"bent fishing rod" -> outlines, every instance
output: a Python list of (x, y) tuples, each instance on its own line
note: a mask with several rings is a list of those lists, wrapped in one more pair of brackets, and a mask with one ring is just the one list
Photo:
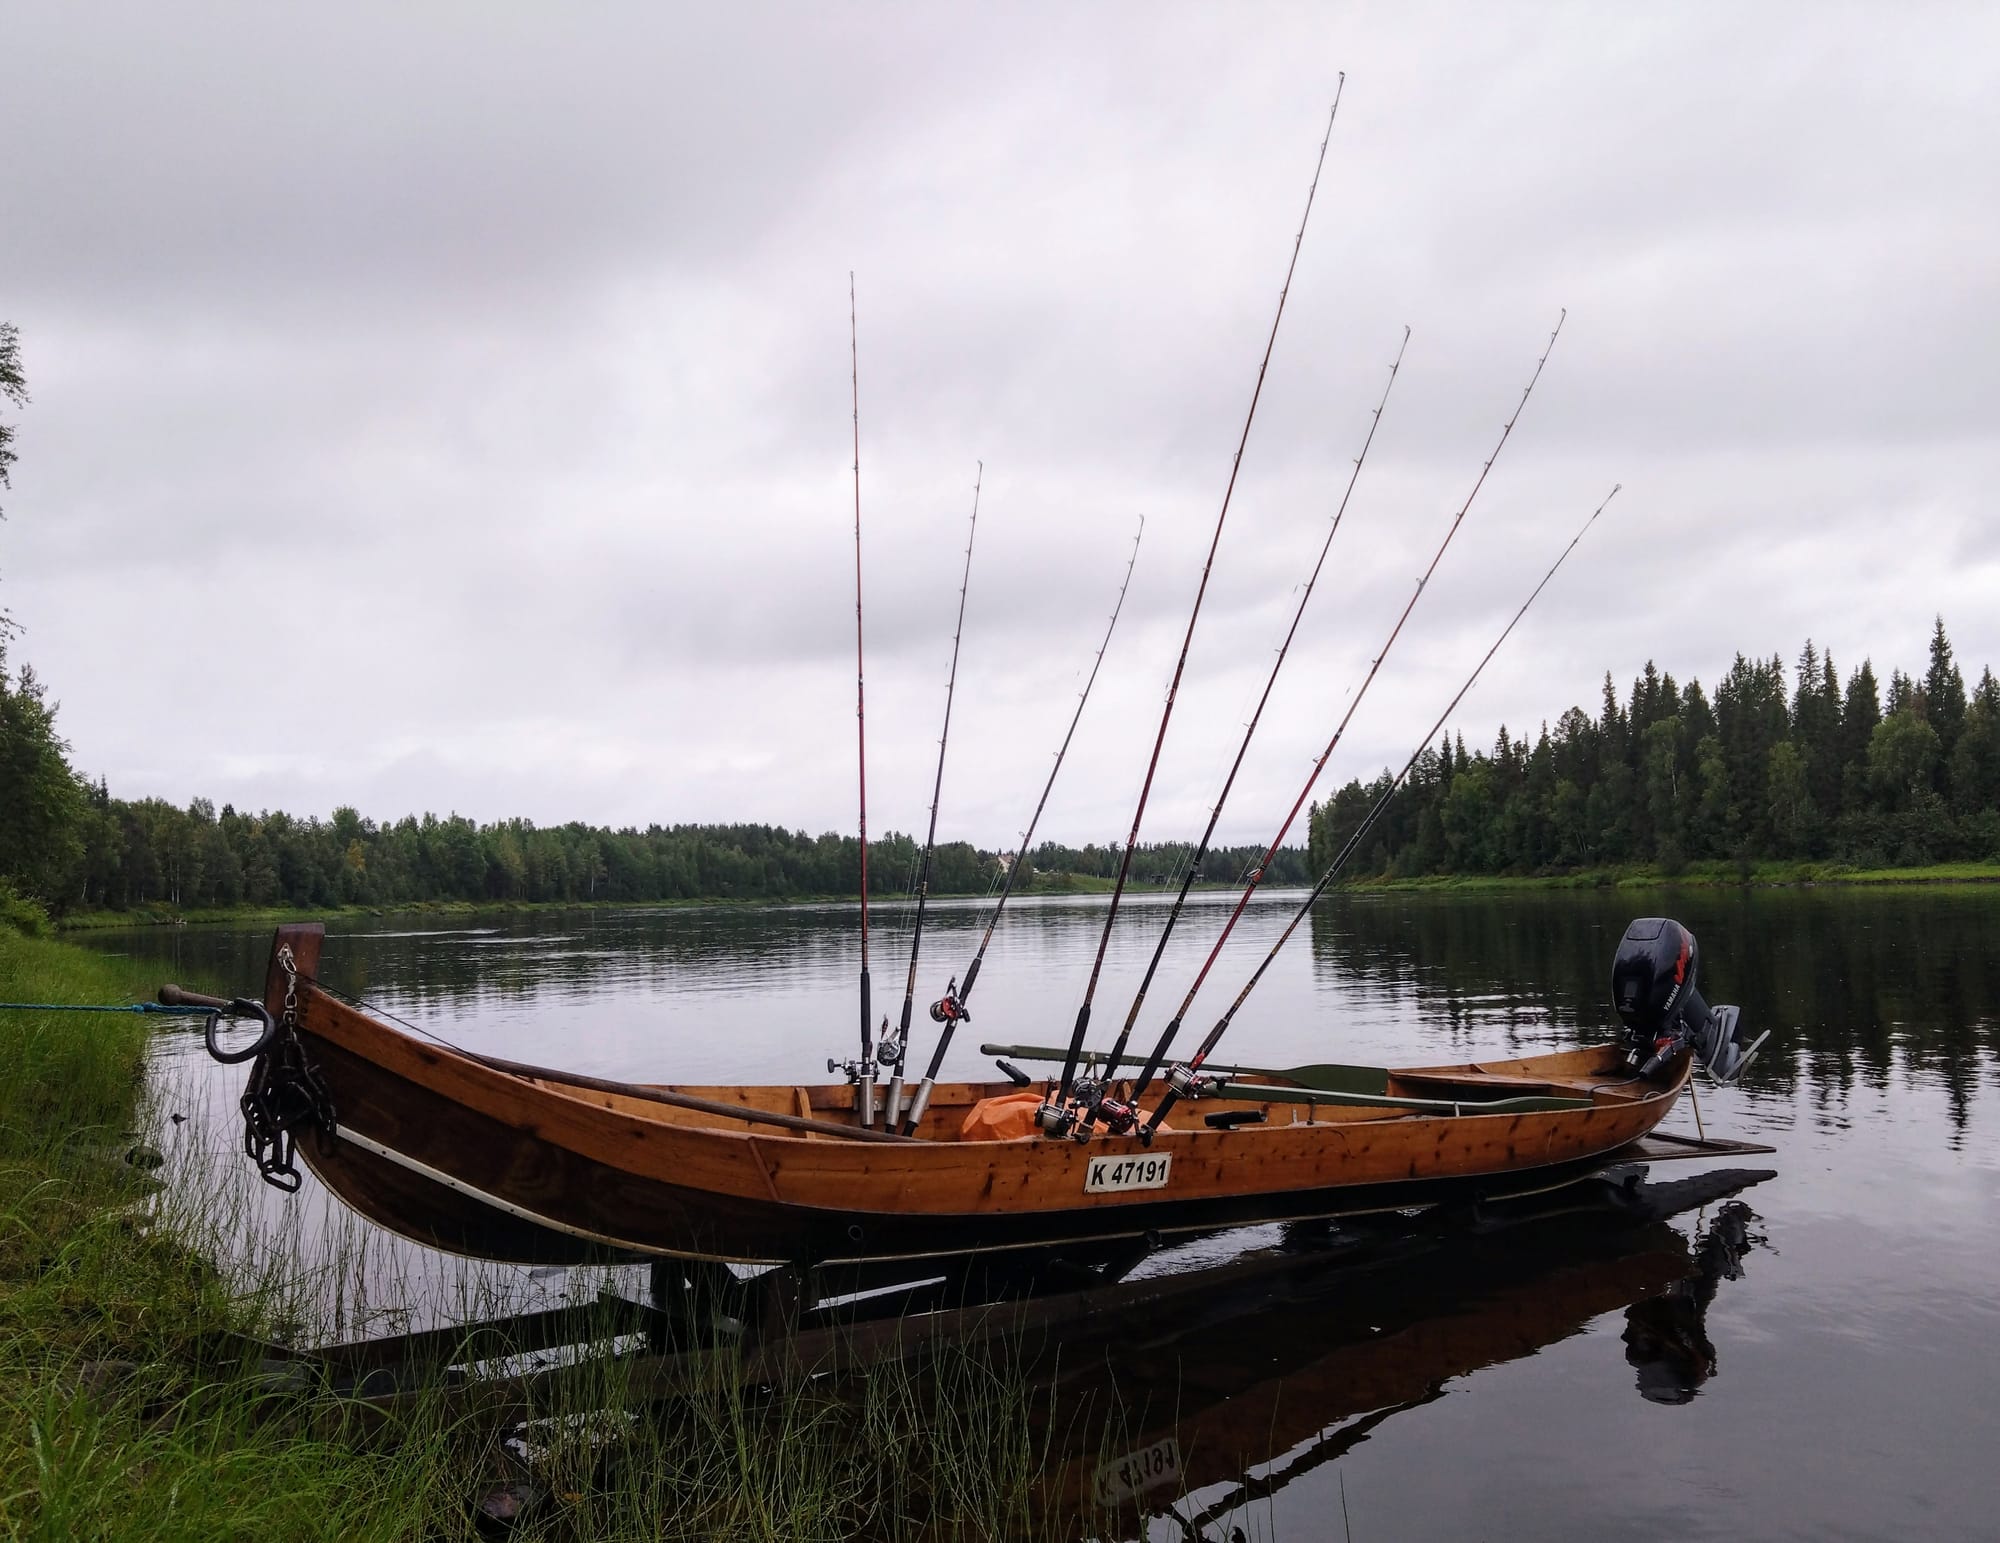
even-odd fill
[(907, 979), (899, 1025), (893, 1040), (885, 1032), (877, 1051), (878, 1060), (889, 1067), (892, 1075), (883, 1118), (884, 1129), (894, 1127), (900, 1115), (904, 1062), (911, 1025), (920, 947), (923, 928), (955, 686), (955, 682), (983, 474), (983, 461), (977, 472), (961, 586), (929, 824), (918, 876), (916, 906)]
[(1171, 679), (1155, 741), (1084, 996), (1078, 1012), (1058, 1090), (1037, 1112), (1037, 1125), (1049, 1134), (1067, 1135), (1074, 1117), (1065, 1111), (1115, 919), (1128, 877), (1143, 817), (1207, 585), (1274, 347), (1337, 113), (1344, 82), (1344, 71), (1338, 78), (1336, 93), (1279, 299), (1206, 558), (1180, 653)]
[(1334, 730), (1322, 754), (1314, 761), (1304, 784), (1260, 863), (1253, 868), (1244, 889), (1183, 999), (1165, 1027), (1120, 1113), (1123, 1134), (1136, 1118), (1136, 1101), (1151, 1083), (1209, 973), (1322, 772), (1341, 741), (1352, 718), (1370, 688), (1509, 439), (1558, 338), (1567, 311), (1563, 311), (1522, 395), (1465, 501), (1449, 525), (1430, 562)]
[(930, 1008), (932, 1019), (942, 1025), (939, 1040), (904, 1121), (901, 1134), (911, 1135), (924, 1113), (957, 1024), (971, 1020), (966, 1006), (1002, 913), (1029, 852), (1032, 838), (1058, 775), (1119, 618), (1143, 535), (1144, 517), (1140, 517), (1131, 557), (1103, 638), (1044, 787), (1017, 850), (974, 957), (963, 976), (963, 985), (954, 977), (943, 997)]
[[(1380, 400), (1373, 412), (1366, 437), (1305, 587), (1207, 823), (1187, 868), (1111, 1053), (1114, 1064), (1124, 1053), (1150, 987), (1212, 839), (1236, 777), (1242, 765), (1352, 495), (1406, 350), (1411, 331), (1407, 325)], [(1104, 1117), (1129, 1130), (1135, 1114), (1128, 1106), (1108, 1099), (1109, 1077), (1094, 1090), (1080, 1116), (1076, 1139), (1086, 1140), (1097, 1118)]]
[(1170, 1070), (1160, 1102), (1139, 1133), (1148, 1144), (1171, 1108), (1180, 1098), (1201, 1091), (1199, 1073), (1235, 1017), (1290, 937), (1331, 885), (1383, 813), (1424, 752), (1472, 688), (1490, 661), (1621, 487), (1616, 485), (1580, 528), (1514, 614), (1387, 787), (1342, 847), (1258, 966), (1189, 1061)]

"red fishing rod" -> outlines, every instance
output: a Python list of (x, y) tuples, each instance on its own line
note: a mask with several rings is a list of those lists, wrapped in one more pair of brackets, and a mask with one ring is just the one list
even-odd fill
[[(1110, 1055), (1110, 1066), (1116, 1067), (1124, 1053), (1148, 991), (1207, 851), (1236, 777), (1239, 772), (1344, 515), (1401, 364), (1411, 331), (1407, 326), (1381, 398), (1372, 415), (1368, 431), (1317, 558), (1240, 745), (1166, 919), (1159, 938)], [(1086, 1139), (1098, 1117), (1105, 1118), (1114, 1130), (1129, 1130), (1137, 1114), (1129, 1105), (1108, 1099), (1109, 1075), (1087, 1101), (1077, 1129), (1077, 1140)]]
[[(1342, 716), (1321, 756), (1315, 760), (1308, 776), (1262, 860), (1252, 872), (1241, 896), (1178, 1008), (1165, 1027), (1132, 1091), (1132, 1105), (1150, 1084), (1213, 965), (1335, 749), (1471, 507), (1525, 407), (1567, 316), (1563, 311), (1530, 380), (1466, 500), (1453, 520), (1360, 686)], [(1136, 1115), (1125, 1105), (1125, 1131)]]
[(1058, 1090), (1037, 1112), (1037, 1126), (1051, 1135), (1069, 1135), (1076, 1116), (1065, 1110), (1117, 912), (1127, 879), (1142, 820), (1216, 552), (1281, 321), (1344, 86), (1344, 71), (1338, 79), (1335, 97), (1274, 318), (1204, 566), (1180, 654), (1170, 684), (1160, 724), (1111, 899), (1082, 1004), (1079, 1009)]
[(967, 1004), (1001, 915), (1030, 850), (1032, 838), (1081, 717), (1120, 614), (1143, 534), (1144, 520), (1141, 516), (1126, 574), (1097, 653), (1042, 793), (1023, 835), (973, 960), (964, 975), (962, 987), (954, 977), (942, 999), (930, 1007), (932, 1019), (942, 1025), (939, 1041), (902, 1125), (902, 1135), (912, 1135), (928, 1104), (938, 1074), (957, 1025), (970, 1019)]
[(982, 461), (976, 479), (947, 689), (947, 695), (927, 835), (920, 864), (909, 968), (899, 1025), (893, 1040), (886, 1035), (877, 1049), (878, 1060), (892, 1071), (884, 1115), (884, 1129), (895, 1126), (900, 1116), (904, 1061), (911, 1025), (919, 954), (926, 907), (956, 675), (983, 472)]
[[(868, 958), (868, 849), (865, 782), (865, 700), (864, 693), (860, 483), (858, 429), (858, 349), (853, 271), (850, 275), (850, 353), (853, 414), (853, 466), (856, 581), (857, 730), (859, 785), (860, 937), (859, 1017), (861, 1056), (848, 1069), (857, 1082), (863, 1126), (873, 1124), (874, 1112), (873, 1050), (871, 1036), (871, 988)], [(839, 1069), (830, 1060), (829, 1071)]]
[(1477, 681), (1481, 673), (1620, 488), (1617, 484), (1574, 536), (1504, 628), (1433, 725), (1418, 742), (1417, 748), (1353, 833), (1345, 841), (1328, 868), (1189, 1062), (1170, 1071), (1161, 1101), (1139, 1134), (1148, 1142), (1176, 1101), (1183, 1096), (1198, 1095), (1201, 1090), (1200, 1070), (1239, 1011), (1293, 933), (1337, 877), (1434, 738)]

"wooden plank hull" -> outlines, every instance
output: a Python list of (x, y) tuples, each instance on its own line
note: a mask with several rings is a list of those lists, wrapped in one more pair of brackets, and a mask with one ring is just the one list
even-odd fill
[[(1417, 1072), (1428, 1094), (1445, 1085), (1467, 1100), (1456, 1116), (1274, 1102), (1266, 1125), (1164, 1130), (1151, 1145), (1101, 1133), (1086, 1145), (1040, 1138), (988, 1143), (954, 1139), (964, 1108), (1007, 1084), (939, 1086), (916, 1142), (870, 1143), (771, 1127), (512, 1074), (404, 1033), (300, 980), (297, 1031), (333, 1102), (336, 1128), (308, 1134), (300, 1150), (317, 1176), (359, 1213), (417, 1242), (472, 1256), (549, 1265), (642, 1254), (760, 1263), (799, 1263), (908, 1257), (1187, 1231), (1525, 1193), (1562, 1184), (1653, 1129), (1678, 1097), (1688, 1070), (1640, 1084), (1612, 1048)], [(853, 1125), (852, 1089), (830, 1088), (691, 1088), (678, 1091), (755, 1110)], [(1168, 1182), (1158, 1189), (1086, 1192), (1091, 1162), (1130, 1156), (1169, 1156)], [(1478, 1101), (1531, 1086), (1576, 1095), (1578, 1107), (1519, 1113), (1477, 1113)], [(1198, 1123), (1200, 1104), (1176, 1112)]]

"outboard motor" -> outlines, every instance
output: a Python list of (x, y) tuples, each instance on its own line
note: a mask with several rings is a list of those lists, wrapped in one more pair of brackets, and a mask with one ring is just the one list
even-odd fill
[(1735, 1082), (1768, 1035), (1768, 1030), (1746, 1048), (1739, 1041), (1739, 1009), (1734, 1006), (1709, 1007), (1697, 988), (1699, 948), (1691, 931), (1669, 918), (1642, 918), (1630, 924), (1615, 956), (1612, 974), (1612, 1001), (1625, 1027), (1627, 1044), (1643, 1075), (1650, 1075), (1689, 1046), (1718, 1083)]

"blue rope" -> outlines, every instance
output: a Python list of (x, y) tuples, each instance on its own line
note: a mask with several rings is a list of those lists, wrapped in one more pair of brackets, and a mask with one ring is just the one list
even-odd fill
[(0, 1002), (0, 1011), (124, 1013), (179, 1015), (206, 1015), (212, 1009), (190, 1006), (170, 1006), (150, 1003), (107, 1005), (81, 1005), (38, 1003)]

